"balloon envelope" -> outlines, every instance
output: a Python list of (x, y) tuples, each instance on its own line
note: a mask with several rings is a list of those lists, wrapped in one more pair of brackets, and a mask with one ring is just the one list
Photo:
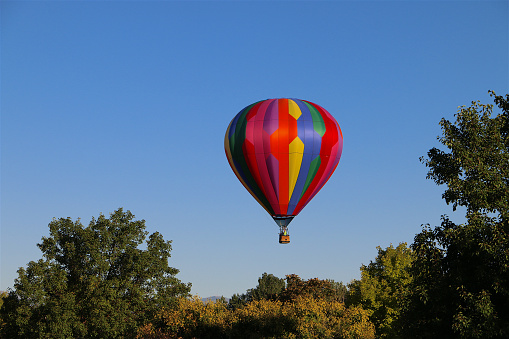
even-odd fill
[(244, 108), (232, 120), (225, 134), (225, 151), (230, 165), (237, 177), (250, 193), (280, 226), (285, 226), (302, 210), (324, 185), (337, 167), (343, 149), (343, 137), (339, 125), (329, 112), (320, 106), (311, 102), (297, 99), (269, 99), (255, 103)]

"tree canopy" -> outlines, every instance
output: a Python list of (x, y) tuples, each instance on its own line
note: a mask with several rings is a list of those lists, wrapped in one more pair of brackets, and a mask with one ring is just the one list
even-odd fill
[(255, 288), (248, 290), (249, 299), (256, 300), (266, 299), (264, 300), (276, 299), (277, 297), (285, 287), (285, 283), (284, 279), (279, 278), (271, 274), (267, 274), (265, 271), (258, 280), (258, 284)]
[(276, 277), (272, 274), (268, 274), (264, 272), (261, 277), (258, 278), (258, 285), (254, 288), (249, 289), (243, 294), (235, 294), (230, 298), (229, 305), (230, 308), (233, 309), (244, 306), (249, 302), (256, 300), (273, 300), (277, 299), (279, 295), (284, 289), (286, 284), (284, 279)]
[(443, 133), (439, 140), (442, 144), (448, 148), (448, 152), (433, 148), (428, 152), (428, 158), (420, 158), (429, 169), (427, 177), (434, 180), (438, 185), (445, 184), (447, 187), (443, 195), (447, 204), (452, 204), (454, 209), (458, 206), (466, 206), (468, 214), (490, 212), (507, 219), (509, 211), (509, 107), (509, 93), (505, 99), (501, 96), (496, 96), (494, 92), (490, 92), (501, 112), (493, 117), (493, 104), (482, 104), (478, 101), (473, 101), (470, 107), (461, 106), (457, 114), (455, 124), (443, 118), (440, 123)]
[(433, 147), (428, 153), (428, 157), (421, 159), (429, 169), (428, 177), (438, 184), (448, 186), (442, 196), (447, 204), (452, 204), (454, 209), (459, 206), (465, 206), (467, 223), (457, 225), (446, 216), (442, 216), (442, 224), (434, 228), (427, 226), (416, 236), (412, 248), (416, 257), (412, 268), (413, 280), (409, 297), (405, 328), (407, 335), (417, 338), (433, 338), (438, 333), (450, 338), (509, 338), (509, 322), (507, 318), (509, 311), (509, 94), (504, 97), (490, 93), (501, 112), (493, 116), (493, 105), (474, 102), (468, 107), (461, 106), (453, 123), (443, 118), (441, 123), (443, 135), (439, 140), (449, 151), (443, 151)]
[(412, 281), (412, 276), (410, 272), (413, 256), (411, 249), (405, 243), (401, 243), (395, 248), (392, 244), (385, 249), (378, 247), (378, 256), (370, 264), (361, 266), (361, 279), (352, 281), (349, 285), (349, 291), (347, 297), (347, 305), (359, 305), (364, 309), (370, 311), (370, 319), (374, 323), (377, 333), (380, 338), (398, 338), (399, 322), (410, 282)]
[[(39, 246), (44, 258), (28, 263), (27, 267), (18, 269), (18, 276), (2, 307), (3, 335), (10, 338), (22, 337), (61, 338), (79, 337), (96, 338), (123, 338), (133, 336), (137, 328), (149, 319), (161, 306), (176, 303), (177, 297), (189, 295), (191, 285), (183, 283), (174, 276), (180, 271), (167, 265), (171, 250), (171, 241), (165, 241), (160, 233), (155, 232), (144, 242), (147, 236), (144, 220), (134, 220), (133, 214), (120, 208), (107, 218), (101, 214), (97, 219), (93, 218), (88, 227), (84, 227), (79, 220), (73, 221), (69, 218), (54, 219), (49, 225), (50, 235), (43, 238)], [(145, 249), (138, 248), (143, 244)]]

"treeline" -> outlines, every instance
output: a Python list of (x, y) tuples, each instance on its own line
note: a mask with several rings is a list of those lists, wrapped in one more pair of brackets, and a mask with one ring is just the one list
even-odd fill
[(155, 320), (142, 327), (138, 332), (138, 338), (395, 338), (402, 337), (404, 323), (403, 318), (412, 280), (411, 271), (413, 259), (413, 252), (404, 242), (395, 247), (379, 248), (377, 258), (367, 266), (361, 266), (361, 280), (354, 280), (347, 286), (340, 282), (316, 279), (303, 280), (295, 274), (288, 275), (284, 279), (265, 273), (258, 279), (258, 285), (240, 295), (236, 294), (227, 302), (224, 298), (215, 302), (204, 302), (198, 298), (179, 297), (178, 307), (160, 310)]
[(442, 198), (455, 209), (460, 206), (466, 210), (466, 222), (458, 225), (444, 215), (440, 226), (425, 225), (409, 247), (405, 243), (378, 250), (378, 256), (367, 265), (361, 265), (361, 278), (346, 285), (330, 280), (310, 279), (305, 281), (293, 274), (283, 279), (264, 273), (257, 286), (226, 301), (204, 303), (190, 296), (191, 284), (182, 283), (176, 276), (179, 270), (168, 265), (172, 241), (165, 241), (160, 233), (147, 234), (144, 220), (135, 220), (132, 214), (119, 209), (107, 217), (101, 215), (87, 226), (68, 218), (54, 219), (49, 225), (50, 235), (37, 244), (44, 256), (19, 269), (13, 288), (0, 297), (0, 336), (4, 338), (509, 338), (509, 94), (504, 97), (490, 93), (499, 112), (494, 114), (493, 105), (474, 102), (468, 107), (459, 107), (454, 124), (444, 118), (440, 123), (443, 134), (439, 140), (448, 151), (433, 148), (421, 160), (429, 169), (427, 177), (446, 187)]
[(138, 333), (138, 338), (369, 338), (375, 338), (375, 329), (369, 318), (369, 312), (358, 306), (345, 307), (339, 292), (330, 281), (315, 279), (303, 281), (296, 275), (288, 275), (286, 281), (265, 273), (259, 280), (259, 285), (249, 292), (260, 293), (245, 299), (236, 297), (227, 302), (223, 299), (215, 302), (203, 302), (198, 298), (180, 298), (178, 306), (174, 308), (161, 310), (157, 316), (157, 320), (142, 327)]
[[(107, 218), (103, 215), (93, 219), (87, 227), (68, 218), (55, 219), (49, 224), (50, 236), (44, 237), (38, 247), (43, 251), (43, 259), (29, 262), (26, 268), (20, 268), (12, 290), (0, 296), (0, 332), (2, 338), (375, 338), (375, 328), (369, 318), (370, 314), (360, 306), (344, 306), (346, 287), (334, 281), (314, 279), (304, 281), (296, 275), (288, 275), (285, 280), (266, 273), (260, 278), (258, 286), (241, 295), (234, 295), (228, 304), (225, 300), (204, 303), (197, 297), (190, 297), (191, 284), (183, 284), (176, 276), (178, 270), (167, 265), (171, 250), (171, 241), (165, 241), (158, 232), (147, 237), (144, 220), (135, 220), (131, 212), (118, 209)], [(144, 249), (138, 248), (144, 243)]]

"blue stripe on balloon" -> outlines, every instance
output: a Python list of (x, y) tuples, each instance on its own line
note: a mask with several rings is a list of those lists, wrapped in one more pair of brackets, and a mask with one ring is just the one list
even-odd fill
[(235, 132), (235, 131), (237, 127), (237, 123), (240, 117), (248, 113), (249, 111), (256, 103), (247, 106), (238, 113), (234, 118), (231, 124), (231, 127), (229, 131), (228, 139), (232, 139), (231, 138)]
[(304, 144), (304, 154), (295, 187), (289, 202), (289, 205), (287, 214), (291, 215), (300, 200), (313, 156), (313, 152), (315, 135), (311, 114), (307, 105), (301, 101), (296, 99), (291, 99), (296, 102), (303, 114), (297, 119), (298, 136)]
[(228, 139), (231, 140), (232, 135), (235, 133), (236, 126), (240, 115), (238, 114), (237, 114), (231, 124), (231, 127), (229, 131)]

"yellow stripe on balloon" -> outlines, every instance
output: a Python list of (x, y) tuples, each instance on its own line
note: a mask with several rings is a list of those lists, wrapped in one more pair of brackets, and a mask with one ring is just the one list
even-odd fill
[[(228, 137), (230, 129), (232, 125), (233, 120), (232, 120), (229, 125), (226, 131), (224, 142), (225, 152), (226, 150), (227, 157), (231, 157), (231, 155), (230, 142)], [(233, 167), (232, 169), (234, 169)]]
[(304, 144), (297, 136), (289, 145), (289, 193), (288, 197), (291, 198), (296, 184), (303, 158)]
[(299, 107), (296, 102), (292, 100), (288, 100), (288, 102), (289, 114), (297, 120), (302, 114), (302, 113)]

